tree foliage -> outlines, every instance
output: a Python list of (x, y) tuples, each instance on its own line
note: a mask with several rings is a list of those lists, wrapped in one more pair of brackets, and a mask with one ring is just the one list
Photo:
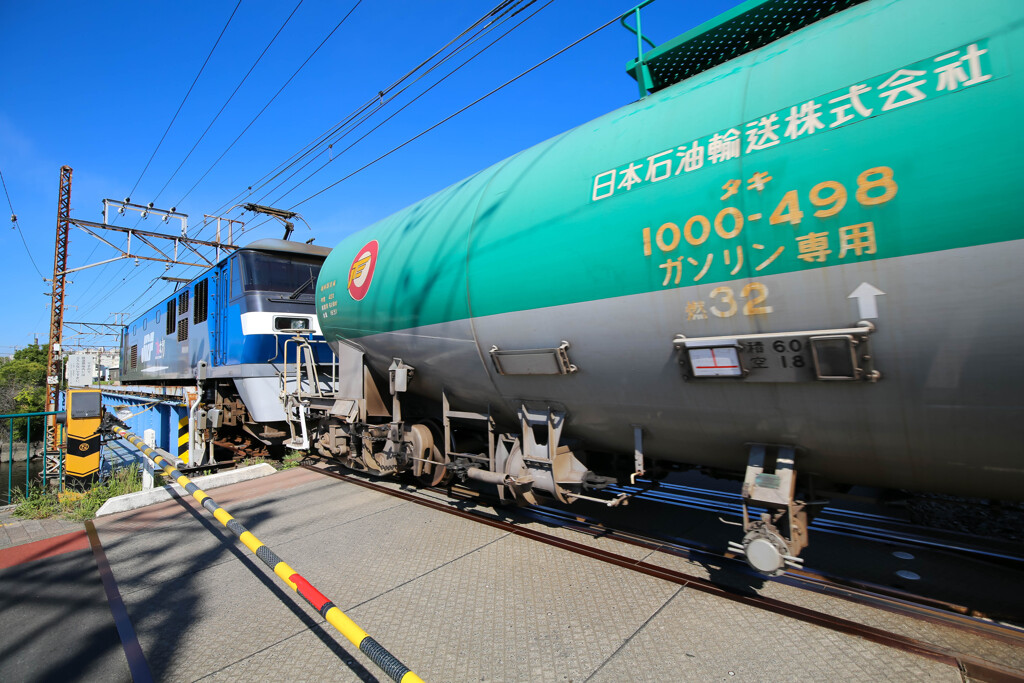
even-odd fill
[[(48, 348), (37, 343), (15, 351), (13, 358), (0, 359), (0, 414), (40, 412), (44, 410), (46, 398), (46, 379)], [(24, 438), (26, 420), (15, 420), (15, 438)], [(4, 424), (0, 424), (0, 431), (5, 434), (10, 420), (3, 420)], [(42, 435), (41, 428), (36, 434)]]

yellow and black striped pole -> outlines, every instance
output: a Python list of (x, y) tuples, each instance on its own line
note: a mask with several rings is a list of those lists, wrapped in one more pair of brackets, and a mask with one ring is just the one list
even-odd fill
[(190, 464), (190, 450), (189, 419), (187, 416), (180, 419), (178, 423), (178, 458), (188, 464)]
[(364, 631), (327, 598), (265, 545), (177, 469), (159, 450), (148, 447), (140, 438), (115, 424), (111, 430), (134, 445), (170, 478), (180, 485), (199, 502), (223, 525), (237, 535), (240, 541), (293, 590), (303, 597), (313, 608), (397, 683), (408, 683), (423, 682), (420, 678)]

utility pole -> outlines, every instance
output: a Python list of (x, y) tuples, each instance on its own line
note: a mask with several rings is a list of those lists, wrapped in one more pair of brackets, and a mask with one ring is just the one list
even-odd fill
[[(46, 411), (55, 411), (59, 403), (60, 382), (62, 377), (61, 364), (66, 264), (69, 236), (70, 206), (72, 171), (71, 167), (65, 165), (60, 168), (60, 184), (58, 200), (53, 279), (52, 285), (48, 359), (46, 378), (47, 388)], [(47, 416), (45, 437), (46, 441), (47, 457), (44, 465), (47, 475), (59, 475), (63, 459), (62, 444), (57, 437), (57, 425), (55, 416)]]
[[(66, 307), (64, 301), (67, 274), (124, 259), (142, 260), (167, 264), (207, 268), (218, 262), (222, 251), (238, 250), (237, 245), (221, 242), (219, 229), (215, 241), (194, 239), (187, 236), (187, 214), (179, 213), (174, 206), (168, 210), (155, 208), (153, 203), (143, 205), (130, 203), (130, 197), (123, 200), (104, 199), (103, 223), (70, 218), (72, 168), (66, 165), (61, 167), (51, 300), (50, 338), (46, 378), (47, 386), (46, 411), (57, 411), (63, 374), (62, 370), (64, 319)], [(67, 268), (70, 225), (75, 226), (119, 252), (115, 257), (72, 269)], [(153, 216), (165, 223), (175, 220), (180, 222), (180, 234), (173, 235), (112, 225), (108, 223), (110, 208), (115, 208), (120, 215), (128, 211), (140, 213), (143, 219)], [(118, 336), (123, 325), (123, 313), (114, 313), (115, 324), (103, 323), (69, 322), (69, 344), (84, 338)], [(46, 432), (47, 458), (45, 466), (47, 475), (58, 475), (63, 461), (63, 445), (58, 438), (56, 419), (51, 415), (47, 420)], [(123, 248), (100, 236), (98, 230), (118, 233), (125, 236), (127, 245)], [(297, 214), (272, 209), (270, 214), (284, 221), (290, 234), (292, 224), (287, 220)], [(200, 249), (214, 250), (217, 256), (212, 262)], [(228, 221), (229, 235), (233, 232), (234, 221)], [(133, 238), (136, 242), (134, 253), (132, 246)], [(140, 254), (140, 247), (148, 251)]]

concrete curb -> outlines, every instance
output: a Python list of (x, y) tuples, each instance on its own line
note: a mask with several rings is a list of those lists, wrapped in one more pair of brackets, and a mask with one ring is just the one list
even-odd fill
[[(172, 484), (166, 486), (119, 496), (109, 499), (100, 507), (96, 514), (97, 517), (133, 510), (173, 498), (170, 491), (172, 487), (178, 495), (184, 497), (189, 496), (179, 484)], [(266, 463), (195, 478), (194, 483), (202, 489), (206, 490), (263, 477), (273, 474), (277, 471), (274, 467)]]

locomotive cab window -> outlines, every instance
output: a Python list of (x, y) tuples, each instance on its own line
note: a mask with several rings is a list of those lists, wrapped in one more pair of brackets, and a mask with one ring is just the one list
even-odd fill
[(260, 252), (243, 252), (236, 257), (236, 262), (242, 263), (242, 283), (245, 291), (264, 291), (284, 294), (293, 298), (312, 297), (316, 281), (322, 265), (321, 260), (295, 255), (268, 254)]
[(241, 261), (240, 256), (237, 256), (231, 260), (231, 274), (230, 297), (233, 300), (241, 296), (244, 292), (242, 284), (241, 267)]

